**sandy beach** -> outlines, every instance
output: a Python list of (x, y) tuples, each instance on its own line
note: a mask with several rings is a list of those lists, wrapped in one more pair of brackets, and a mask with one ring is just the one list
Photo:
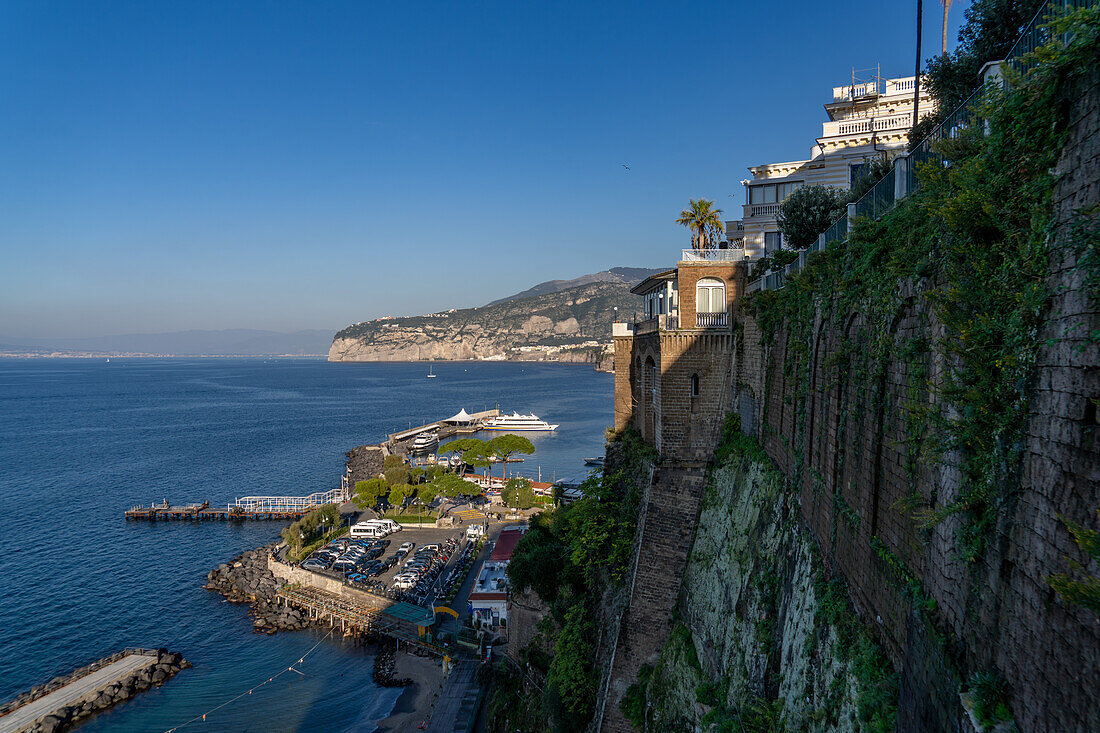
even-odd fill
[(428, 719), (444, 680), (440, 661), (434, 658), (418, 656), (401, 652), (396, 655), (395, 663), (394, 678), (411, 678), (415, 683), (404, 689), (397, 701), (391, 714), (377, 723), (378, 733), (403, 733), (407, 731), (417, 731), (420, 723)]

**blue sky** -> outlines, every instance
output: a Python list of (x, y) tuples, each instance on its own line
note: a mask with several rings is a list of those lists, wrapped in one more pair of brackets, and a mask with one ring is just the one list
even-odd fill
[[(880, 66), (885, 77), (913, 73), (915, 3), (391, 2), (326, 3), (70, 2), (6, 0), (0, 11), (0, 335), (71, 336), (204, 328), (333, 329), (385, 314), (410, 314), (483, 303), (537, 283), (617, 266), (668, 266), (689, 237), (673, 221), (690, 196), (712, 198), (731, 215), (739, 211), (747, 165), (805, 157), (820, 128), (831, 86), (845, 83), (853, 68)], [(940, 4), (925, 1), (924, 57), (939, 49)], [(951, 9), (952, 42), (966, 5)]]

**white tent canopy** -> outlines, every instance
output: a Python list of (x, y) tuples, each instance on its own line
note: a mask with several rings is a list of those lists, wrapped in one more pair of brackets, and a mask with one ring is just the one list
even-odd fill
[(442, 422), (449, 423), (462, 424), (471, 422), (475, 419), (466, 412), (464, 408), (458, 413)]

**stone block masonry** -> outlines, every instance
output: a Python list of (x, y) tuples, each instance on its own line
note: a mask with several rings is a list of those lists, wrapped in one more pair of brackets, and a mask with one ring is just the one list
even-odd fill
[[(1062, 600), (1048, 583), (1050, 575), (1068, 571), (1067, 557), (1097, 571), (1066, 529), (1063, 518), (1096, 530), (1100, 495), (1100, 346), (1091, 335), (1100, 332), (1100, 310), (1088, 291), (1074, 238), (1083, 216), (1096, 225), (1100, 194), (1100, 73), (1095, 70), (1072, 96), (1068, 133), (1053, 199), (1056, 227), (1051, 243), (1047, 286), (1051, 299), (1041, 322), (1036, 378), (1031, 391), (1019, 485), (1006, 492), (980, 561), (970, 564), (960, 557), (957, 531), (965, 520), (955, 515), (922, 531), (919, 511), (940, 510), (957, 497), (961, 482), (953, 453), (931, 462), (911, 448), (921, 438), (909, 417), (913, 410), (943, 410), (937, 394), (946, 366), (932, 347), (944, 330), (919, 287), (905, 284), (889, 332), (898, 347), (881, 372), (867, 368), (860, 336), (864, 315), (850, 312), (840, 328), (828, 327), (819, 316), (808, 344), (794, 344), (783, 326), (767, 346), (752, 318), (740, 313), (743, 341), (734, 348), (733, 404), (759, 436), (764, 449), (793, 484), (805, 525), (812, 531), (828, 564), (842, 575), (857, 608), (902, 673), (899, 730), (966, 730), (969, 723), (958, 694), (973, 672), (996, 672), (1006, 680), (1017, 727), (1027, 731), (1100, 731), (1100, 621), (1094, 611)], [(915, 610), (914, 583), (935, 608), (926, 614)], [(802, 368), (788, 370), (788, 349), (800, 349)], [(901, 356), (904, 344), (919, 345)]]

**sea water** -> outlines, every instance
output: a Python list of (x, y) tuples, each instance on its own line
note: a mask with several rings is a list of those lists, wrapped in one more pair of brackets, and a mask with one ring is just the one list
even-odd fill
[(373, 653), (318, 630), (265, 635), (252, 633), (246, 606), (227, 603), (202, 587), (209, 569), (274, 538), (282, 525), (274, 522), (126, 522), (123, 510), (167, 498), (174, 504), (204, 501), (223, 506), (243, 495), (304, 495), (338, 486), (347, 449), (384, 439), (389, 432), (448, 417), (463, 408), (471, 412), (492, 407), (533, 413), (560, 426), (556, 433), (530, 434), (537, 452), (509, 469), (549, 479), (584, 475), (583, 458), (602, 453), (603, 431), (611, 422), (612, 377), (585, 366), (529, 363), (437, 363), (429, 380), (426, 364), (331, 364), (319, 359), (110, 359), (0, 360), (0, 699), (7, 699), (32, 686), (128, 646), (165, 647), (182, 653), (195, 667), (82, 726), (88, 731), (223, 730), (238, 731), (373, 730), (375, 720), (388, 714), (400, 690), (378, 688), (371, 680)]

